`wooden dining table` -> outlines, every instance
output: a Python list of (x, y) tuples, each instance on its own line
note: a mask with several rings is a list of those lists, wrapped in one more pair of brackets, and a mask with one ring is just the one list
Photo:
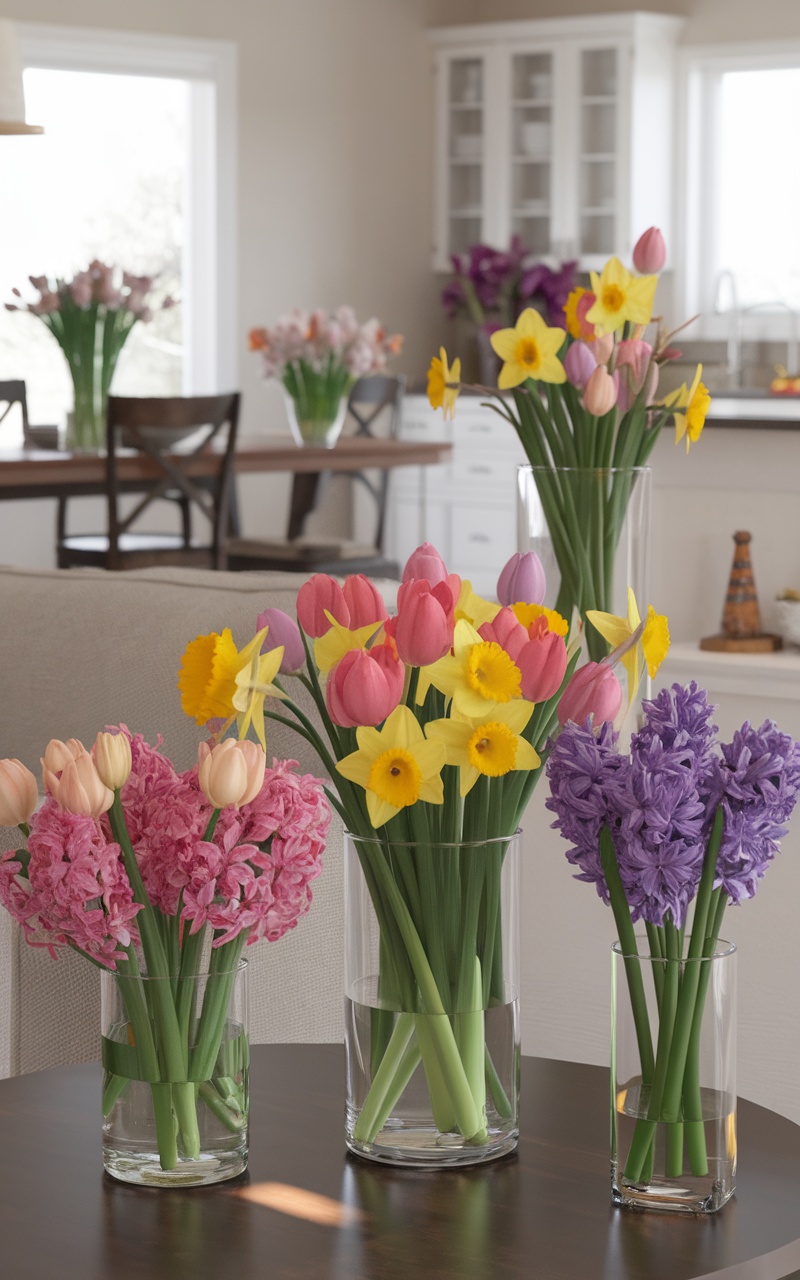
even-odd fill
[(344, 1142), (344, 1053), (339, 1044), (253, 1046), (250, 1075), (251, 1107), (249, 1170), (238, 1178), (206, 1188), (155, 1189), (130, 1186), (103, 1174), (101, 1154), (101, 1069), (98, 1063), (58, 1068), (0, 1081), (0, 1275), (5, 1280), (350, 1280), (712, 1280), (778, 1280), (797, 1275), (800, 1264), (800, 1126), (753, 1103), (739, 1101), (737, 1193), (718, 1213), (705, 1217), (616, 1208), (611, 1204), (608, 1146), (609, 1069), (523, 1056), (521, 1063), (521, 1131), (518, 1151), (488, 1164), (440, 1170), (385, 1167), (348, 1154)]

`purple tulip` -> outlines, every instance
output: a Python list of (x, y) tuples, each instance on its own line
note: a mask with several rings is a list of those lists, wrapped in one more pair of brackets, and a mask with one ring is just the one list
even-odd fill
[(256, 627), (257, 631), (267, 626), (268, 630), (261, 652), (265, 653), (269, 652), (282, 645), (285, 651), (279, 671), (284, 674), (295, 672), (304, 665), (305, 655), (301, 635), (296, 621), (280, 609), (268, 608), (258, 615)]
[(500, 603), (507, 606), (520, 602), (531, 604), (543, 604), (546, 588), (546, 581), (543, 566), (537, 554), (531, 550), (523, 553), (514, 553), (501, 572), (497, 585), (497, 595)]
[(564, 358), (564, 369), (571, 384), (582, 391), (597, 367), (596, 359), (589, 345), (582, 341), (573, 341), (569, 347)]

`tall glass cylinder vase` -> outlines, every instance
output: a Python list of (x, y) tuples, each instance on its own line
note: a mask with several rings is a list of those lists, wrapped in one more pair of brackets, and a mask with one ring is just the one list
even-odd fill
[(518, 550), (535, 550), (543, 562), (549, 591), (544, 603), (570, 620), (575, 610), (583, 622), (588, 660), (599, 661), (609, 652), (606, 641), (584, 617), (589, 609), (627, 617), (627, 588), (632, 587), (640, 610), (645, 611), (650, 601), (650, 546), (651, 468), (573, 468), (522, 465), (518, 472)]
[(287, 394), (285, 398), (287, 417), (291, 434), (296, 444), (300, 446), (313, 446), (331, 448), (335, 445), (341, 433), (347, 410), (347, 400), (345, 396), (336, 402), (329, 405), (322, 403), (310, 406), (301, 404), (291, 396)]
[(645, 938), (637, 941), (638, 955), (624, 954), (618, 942), (612, 948), (611, 1160), (612, 1200), (622, 1206), (704, 1214), (719, 1210), (734, 1193), (737, 1156), (736, 1129), (736, 948), (719, 939), (711, 955), (682, 959), (653, 955)]
[(103, 1090), (103, 1158), (105, 1170), (120, 1181), (163, 1187), (209, 1184), (229, 1179), (245, 1171), (248, 1155), (249, 1069), (247, 961), (226, 972), (213, 968), (192, 976), (150, 977), (137, 973), (104, 971), (101, 975)]
[(346, 943), (345, 985), (346, 1139), (350, 1151), (373, 1160), (404, 1166), (445, 1167), (485, 1162), (512, 1151), (518, 1143), (519, 1039), (518, 942), (520, 832), (511, 837), (450, 844), (402, 843), (347, 835), (345, 859)]

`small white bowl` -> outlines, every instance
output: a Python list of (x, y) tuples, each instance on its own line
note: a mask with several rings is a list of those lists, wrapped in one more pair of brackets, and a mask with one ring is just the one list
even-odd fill
[(787, 646), (800, 648), (800, 601), (783, 599), (775, 601), (775, 608), (776, 628)]

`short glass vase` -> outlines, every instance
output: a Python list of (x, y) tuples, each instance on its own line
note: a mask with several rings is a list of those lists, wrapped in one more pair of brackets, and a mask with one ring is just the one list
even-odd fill
[(437, 1168), (485, 1163), (515, 1150), (518, 1141), (520, 1045), (518, 975), (520, 832), (509, 837), (456, 843), (404, 842), (347, 835), (345, 843), (345, 981), (346, 1141), (351, 1152), (371, 1160), (399, 1166)]
[(737, 1161), (736, 1114), (736, 947), (720, 939), (711, 954), (694, 959), (652, 955), (646, 939), (637, 942), (638, 955), (624, 954), (618, 942), (612, 946), (611, 1165), (612, 1201), (620, 1206), (707, 1215), (723, 1207), (734, 1193)]
[(311, 446), (329, 448), (333, 448), (341, 434), (347, 411), (347, 397), (343, 396), (325, 412), (320, 408), (315, 416), (302, 413), (293, 397), (287, 394), (285, 398), (287, 417), (292, 437), (297, 445), (303, 447)]
[(248, 1161), (249, 1069), (247, 962), (241, 960), (234, 970), (202, 972), (192, 977), (152, 977), (105, 970), (101, 975), (103, 1091), (103, 1160), (105, 1171), (120, 1181), (155, 1187), (205, 1185), (233, 1178), (244, 1172)]

